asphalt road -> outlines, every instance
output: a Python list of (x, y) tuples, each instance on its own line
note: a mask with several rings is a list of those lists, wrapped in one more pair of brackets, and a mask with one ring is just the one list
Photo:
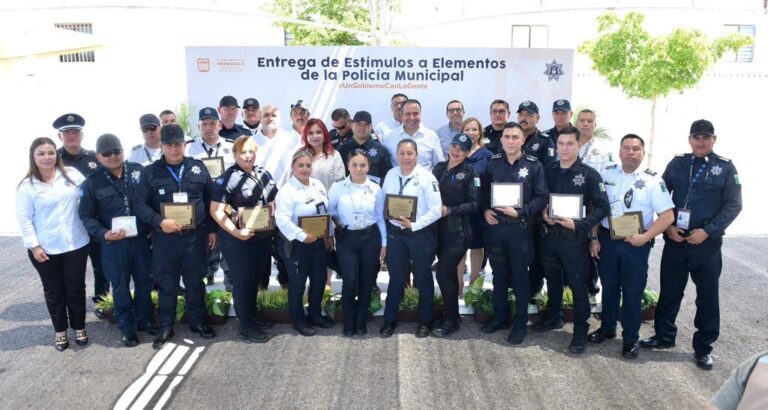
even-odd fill
[[(571, 326), (544, 335), (530, 333), (522, 347), (510, 347), (504, 342), (505, 332), (485, 336), (471, 317), (464, 318), (461, 331), (447, 340), (414, 338), (415, 324), (401, 324), (395, 337), (384, 339), (377, 337), (382, 318), (374, 319), (367, 338), (343, 339), (340, 326), (307, 338), (299, 336), (287, 325), (277, 325), (272, 329), (273, 339), (267, 344), (248, 344), (237, 341), (236, 319), (217, 329), (219, 336), (210, 342), (193, 336), (185, 326), (178, 325), (174, 345), (155, 352), (147, 335), (141, 335), (141, 346), (131, 349), (121, 347), (117, 328), (89, 313), (87, 319), (91, 343), (85, 348), (74, 346), (61, 354), (52, 347), (53, 331), (44, 302), (40, 281), (17, 237), (1, 237), (0, 246), (4, 261), (0, 276), (0, 370), (0, 408), (8, 408), (214, 408), (564, 408), (702, 408), (736, 365), (751, 355), (768, 347), (768, 238), (727, 238), (724, 247), (724, 266), (721, 283), (722, 334), (715, 347), (716, 368), (710, 372), (700, 371), (692, 361), (691, 336), (693, 332), (694, 290), (690, 282), (678, 321), (679, 333), (676, 348), (660, 352), (642, 351), (639, 360), (627, 361), (620, 358), (621, 339), (589, 346), (586, 354), (577, 358), (565, 352), (571, 333)], [(652, 251), (649, 285), (658, 290), (658, 264), (661, 246)], [(644, 323), (640, 336), (650, 335), (653, 331), (651, 323)], [(600, 325), (592, 318), (592, 329)]]

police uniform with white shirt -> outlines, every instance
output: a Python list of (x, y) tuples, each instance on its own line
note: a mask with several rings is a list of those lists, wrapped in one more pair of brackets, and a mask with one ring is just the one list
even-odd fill
[[(154, 162), (162, 156), (162, 150), (160, 146), (156, 148), (147, 147), (146, 143), (134, 146), (127, 158), (127, 161), (137, 163), (143, 166), (146, 166)], [(148, 128), (154, 131), (161, 126), (159, 118), (153, 114), (145, 114), (140, 117), (140, 127), (144, 133), (144, 129)]]
[[(136, 333), (138, 329), (153, 331), (151, 293), (153, 282), (150, 272), (151, 260), (150, 242), (147, 236), (150, 227), (137, 218), (133, 204), (136, 199), (136, 192), (144, 169), (141, 165), (131, 162), (125, 162), (119, 178), (102, 165), (81, 184), (81, 198), (79, 208), (80, 217), (93, 240), (101, 245), (102, 266), (105, 275), (110, 281), (115, 304), (114, 315), (118, 328), (124, 337), (123, 343), (133, 347), (138, 341)], [(118, 138), (111, 134), (104, 134), (97, 139), (97, 151), (103, 155), (114, 150), (122, 150), (122, 146)], [(114, 222), (127, 223), (126, 238), (116, 241), (105, 240), (105, 235), (112, 230)], [(131, 281), (133, 281), (134, 292), (131, 296)]]
[(425, 169), (430, 170), (438, 163), (445, 160), (439, 139), (436, 133), (422, 124), (416, 132), (412, 135), (406, 132), (402, 125), (393, 131), (385, 137), (383, 144), (389, 151), (393, 166), (397, 166), (397, 147), (400, 141), (404, 139), (412, 139), (417, 143), (418, 159), (418, 164)]
[[(325, 188), (319, 180), (309, 177), (308, 185), (305, 185), (292, 175), (289, 180), (280, 189), (276, 198), (275, 222), (280, 232), (278, 246), (280, 254), (285, 261), (289, 277), (288, 294), (289, 310), (295, 329), (304, 335), (310, 335), (314, 333), (310, 326), (315, 325), (326, 327), (325, 319), (321, 316), (321, 305), (326, 279), (326, 269), (327, 253), (325, 241), (321, 238), (310, 244), (304, 242), (308, 235), (299, 226), (299, 217), (328, 214), (328, 196)], [(308, 315), (304, 315), (303, 300), (306, 283), (309, 277), (308, 306)], [(309, 334), (305, 334), (305, 329), (309, 328)]]
[(625, 345), (633, 345), (638, 341), (641, 322), (641, 299), (647, 282), (648, 260), (651, 249), (654, 244), (653, 239), (642, 246), (635, 246), (621, 239), (611, 240), (609, 218), (622, 216), (629, 212), (642, 212), (643, 230), (648, 231), (654, 221), (654, 214), (659, 214), (675, 207), (661, 177), (655, 172), (649, 169), (643, 171), (639, 168), (628, 174), (617, 164), (611, 164), (605, 170), (602, 175), (611, 210), (610, 215), (602, 220), (598, 234), (601, 248), (598, 263), (601, 281), (603, 287), (602, 300), (602, 319), (600, 329), (603, 335), (615, 335), (619, 309), (622, 313), (622, 336)]
[(383, 214), (382, 203), (377, 201), (381, 188), (377, 183), (367, 178), (363, 184), (354, 183), (349, 176), (343, 180), (332, 185), (329, 192), (329, 212), (339, 223), (335, 229), (336, 248), (340, 273), (342, 277), (342, 306), (344, 313), (344, 335), (367, 333), (366, 324), (372, 288), (378, 271), (378, 259), (382, 246), (387, 246), (386, 229)]
[[(200, 160), (184, 157), (179, 164), (169, 165), (164, 157), (148, 166), (142, 174), (135, 206), (136, 215), (145, 223), (153, 228), (152, 237), (152, 269), (156, 282), (160, 284), (158, 318), (161, 334), (154, 344), (161, 345), (173, 336), (179, 280), (182, 276), (185, 289), (186, 316), (193, 330), (205, 338), (215, 337), (215, 332), (205, 324), (204, 281), (209, 234), (216, 232), (216, 225), (211, 219), (209, 211), (213, 184), (206, 167)], [(189, 203), (194, 207), (195, 227), (176, 233), (165, 233), (160, 226), (163, 219), (162, 204)], [(169, 124), (161, 128), (161, 140), (163, 144), (184, 143), (184, 131), (176, 124)]]
[(426, 333), (419, 336), (427, 336), (433, 319), (434, 293), (434, 284), (431, 271), (431, 265), (435, 258), (437, 244), (435, 228), (435, 223), (441, 216), (442, 202), (438, 183), (433, 173), (417, 164), (409, 175), (403, 175), (400, 166), (396, 166), (388, 172), (382, 187), (382, 193), (379, 199), (382, 203), (382, 210), (386, 194), (413, 196), (417, 197), (415, 222), (411, 222), (411, 229), (405, 229), (399, 221), (387, 219), (387, 250), (386, 261), (390, 278), (387, 290), (386, 305), (384, 315), (384, 336), (391, 336), (395, 327), (400, 303), (404, 295), (405, 283), (411, 262), (413, 266), (414, 284), (419, 290), (419, 327), (427, 327)]
[[(74, 168), (86, 178), (90, 175), (100, 166), (95, 156), (95, 152), (81, 147), (80, 152), (75, 155), (70, 154), (63, 146), (56, 151), (65, 166)], [(109, 290), (109, 283), (104, 276), (101, 259), (100, 244), (96, 242), (92, 241), (89, 251), (89, 257), (91, 261), (94, 279), (94, 296), (91, 298), (94, 303), (99, 301), (102, 295), (106, 295)], [(53, 128), (57, 129), (60, 133), (72, 129), (82, 130), (86, 120), (80, 115), (73, 113), (61, 115), (53, 122)], [(96, 311), (97, 316), (102, 317), (102, 312), (99, 310)]]

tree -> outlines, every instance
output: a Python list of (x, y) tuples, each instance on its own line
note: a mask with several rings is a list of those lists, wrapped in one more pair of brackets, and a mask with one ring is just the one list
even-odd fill
[(369, 45), (381, 39), (386, 19), (386, 12), (393, 10), (397, 7), (397, 2), (380, 1), (378, 10), (374, 0), (272, 0), (266, 7), (279, 18), (275, 24), (282, 27), (293, 37), (289, 45)]
[(649, 100), (651, 104), (651, 129), (648, 146), (648, 161), (650, 165), (652, 159), (657, 99), (667, 96), (671, 91), (682, 92), (698, 83), (707, 69), (727, 51), (736, 51), (742, 47), (752, 44), (752, 38), (744, 34), (736, 33), (718, 38), (711, 42), (698, 30), (677, 28), (665, 36), (652, 36), (642, 26), (644, 15), (632, 11), (621, 20), (614, 13), (606, 13), (598, 17), (598, 38), (584, 42), (578, 49), (580, 53), (585, 54), (593, 60), (592, 68), (604, 77), (612, 87), (620, 87), (627, 96)]

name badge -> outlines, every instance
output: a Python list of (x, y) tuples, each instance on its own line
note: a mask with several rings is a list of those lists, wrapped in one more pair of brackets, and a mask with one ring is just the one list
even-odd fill
[(360, 213), (354, 213), (353, 216), (352, 221), (353, 229), (357, 230), (360, 229), (364, 228), (364, 214)]
[(616, 200), (610, 204), (611, 214), (614, 217), (619, 217), (623, 216), (624, 213), (620, 201)]
[(684, 230), (689, 230), (690, 222), (690, 217), (691, 211), (687, 209), (679, 209), (676, 222), (676, 226)]
[(176, 203), (185, 203), (189, 202), (188, 200), (188, 196), (186, 192), (174, 192), (173, 195), (173, 202)]

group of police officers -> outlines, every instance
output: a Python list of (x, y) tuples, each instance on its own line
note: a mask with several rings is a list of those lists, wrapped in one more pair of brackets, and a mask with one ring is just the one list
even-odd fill
[[(546, 278), (549, 299), (541, 320), (531, 327), (541, 332), (563, 327), (562, 296), (565, 285), (572, 290), (575, 316), (569, 351), (577, 355), (585, 350), (586, 342), (599, 343), (616, 336), (616, 324), (621, 313), (623, 357), (636, 358), (639, 346), (657, 349), (675, 347), (677, 315), (689, 275), (696, 285), (696, 332), (693, 337), (694, 361), (701, 369), (712, 369), (711, 349), (719, 334), (718, 280), (722, 267), (721, 248), (724, 231), (741, 210), (741, 185), (733, 162), (712, 152), (717, 138), (711, 121), (693, 121), (688, 138), (692, 153), (675, 156), (662, 174), (641, 167), (646, 143), (639, 135), (627, 134), (619, 142), (619, 163), (594, 137), (596, 114), (590, 110), (579, 111), (573, 127), (570, 104), (566, 99), (553, 102), (554, 128), (544, 133), (538, 129), (539, 110), (535, 102), (525, 101), (518, 106), (516, 122), (509, 121), (509, 103), (495, 99), (490, 106), (490, 123), (482, 132), (492, 156), (481, 170), (466, 165), (477, 150), (462, 126), (463, 104), (454, 99), (445, 108), (449, 122), (436, 133), (421, 124), (421, 103), (398, 93), (391, 98), (392, 117), (374, 126), (370, 113), (359, 111), (352, 118), (345, 109), (334, 110), (331, 140), (343, 157), (348, 176), (354, 155), (365, 154), (368, 178), (382, 187), (382, 193), (418, 196), (415, 219), (372, 221), (358, 229), (368, 229), (378, 222), (384, 230), (381, 258), (361, 261), (373, 265), (388, 261), (391, 280), (387, 300), (381, 336), (393, 335), (403, 284), (411, 271), (421, 293), (418, 335), (443, 337), (459, 329), (457, 265), (467, 252), (472, 236), (482, 235), (493, 272), (493, 319), (480, 329), (488, 334), (512, 325), (507, 342), (520, 345), (527, 335), (528, 303)], [(115, 316), (126, 347), (138, 344), (137, 330), (156, 335), (154, 346), (159, 347), (174, 335), (175, 310), (180, 277), (184, 281), (188, 322), (201, 337), (212, 338), (216, 333), (205, 322), (203, 278), (222, 265), (215, 225), (208, 211), (215, 192), (213, 177), (200, 159), (221, 157), (228, 174), (236, 167), (233, 144), (236, 137), (253, 135), (260, 151), (268, 146), (271, 154), (255, 161), (260, 168), (270, 159), (275, 164), (259, 172), (291, 172), (287, 161), (274, 161), (281, 154), (290, 163), (309, 112), (300, 101), (291, 107), (292, 130), (279, 129), (279, 110), (273, 106), (260, 107), (255, 97), (244, 100), (244, 126), (235, 123), (240, 106), (233, 96), (224, 96), (217, 109), (209, 106), (199, 111), (200, 138), (188, 142), (172, 111), (143, 115), (139, 120), (145, 143), (133, 148), (126, 162), (121, 141), (111, 133), (98, 137), (95, 153), (81, 148), (83, 117), (67, 113), (54, 122), (54, 128), (76, 130), (80, 135), (68, 140), (60, 133), (64, 146), (58, 151), (65, 165), (77, 168), (87, 178), (82, 187), (80, 215), (92, 238), (91, 257), (95, 280), (95, 298), (105, 293), (110, 282), (115, 301)], [(661, 267), (661, 287), (653, 336), (640, 341), (641, 298), (647, 282), (648, 258), (656, 236), (662, 232), (664, 239)], [(579, 195), (585, 205), (580, 218), (554, 217), (549, 208), (550, 194)], [(632, 212), (641, 212), (644, 232), (621, 239), (611, 239), (610, 220)], [(519, 206), (491, 206), (491, 188), (494, 183), (522, 183), (522, 197)], [(183, 227), (161, 215), (164, 204), (193, 203), (196, 226)], [(434, 287), (429, 267), (437, 256), (437, 281), (446, 300), (444, 318), (433, 323), (431, 297)], [(590, 296), (597, 291), (594, 278), (598, 271), (602, 288), (601, 327), (589, 334)], [(133, 217), (139, 234), (129, 237), (111, 226), (114, 217)], [(149, 295), (154, 282), (160, 285), (158, 323), (153, 323)], [(282, 265), (274, 234), (258, 242)], [(515, 290), (511, 321), (508, 288)], [(253, 317), (258, 330), (270, 325)], [(267, 341), (262, 331), (251, 341)], [(352, 179), (348, 177), (345, 187), (351, 194)], [(262, 268), (268, 281), (268, 266)]]

